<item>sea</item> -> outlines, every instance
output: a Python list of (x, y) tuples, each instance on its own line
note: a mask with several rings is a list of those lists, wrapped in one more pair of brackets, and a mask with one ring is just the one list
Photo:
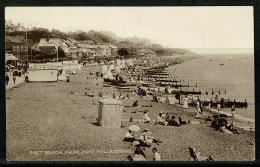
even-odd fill
[[(248, 103), (248, 108), (236, 108), (235, 114), (239, 115), (246, 118), (255, 118), (255, 105), (254, 64), (254, 54), (222, 54), (218, 55), (214, 54), (215, 55), (201, 55), (194, 59), (186, 61), (180, 64), (175, 65), (168, 68), (168, 69), (174, 76), (177, 80), (181, 80), (183, 85), (188, 83), (196, 87), (184, 88), (182, 89), (187, 90), (191, 90), (200, 91), (203, 93), (200, 96), (206, 99), (215, 99), (217, 93), (219, 100), (221, 98), (245, 102), (245, 99)], [(231, 112), (231, 108), (222, 108), (221, 111)], [(211, 94), (213, 89), (214, 95)], [(205, 94), (208, 92), (208, 95)], [(195, 86), (197, 83), (197, 87)]]

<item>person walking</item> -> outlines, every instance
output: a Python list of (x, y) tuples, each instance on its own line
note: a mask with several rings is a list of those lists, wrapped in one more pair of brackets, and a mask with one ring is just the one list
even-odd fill
[(8, 85), (9, 80), (9, 76), (6, 72), (5, 81), (6, 81), (6, 85)]
[(13, 77), (13, 81), (15, 85), (16, 78), (15, 74)]

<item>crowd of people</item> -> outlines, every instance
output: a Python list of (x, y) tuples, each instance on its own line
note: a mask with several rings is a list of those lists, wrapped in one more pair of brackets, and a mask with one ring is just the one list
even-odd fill
[[(131, 161), (132, 160), (136, 161), (147, 160), (147, 158), (145, 155), (143, 150), (146, 148), (151, 147), (153, 143), (154, 143), (158, 145), (163, 142), (159, 140), (152, 136), (151, 135), (151, 130), (146, 128), (142, 131), (140, 136), (138, 137), (134, 134), (132, 130), (129, 129), (123, 141), (127, 142), (131, 142), (133, 147), (135, 147), (134, 155), (133, 156), (129, 155), (127, 158)], [(157, 148), (153, 147), (152, 151), (154, 154), (154, 160), (159, 161), (161, 160), (160, 154), (157, 152)]]

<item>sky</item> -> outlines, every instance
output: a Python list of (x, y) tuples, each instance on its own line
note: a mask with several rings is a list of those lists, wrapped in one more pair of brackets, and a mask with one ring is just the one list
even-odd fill
[[(99, 31), (112, 31), (119, 37), (131, 37), (136, 36), (142, 38), (146, 38), (150, 39), (151, 43), (157, 43), (166, 47), (177, 48), (187, 48), (197, 53), (207, 53), (211, 52), (224, 53), (230, 53), (234, 52), (243, 53), (251, 52), (254, 47), (253, 7), (241, 6), (232, 6), (228, 7), (5, 7), (5, 20), (11, 20), (15, 23), (20, 23), (27, 27), (41, 27), (50, 29), (57, 29), (65, 32), (81, 30), (86, 31), (92, 30)], [(232, 49), (224, 49), (226, 48), (234, 48)]]

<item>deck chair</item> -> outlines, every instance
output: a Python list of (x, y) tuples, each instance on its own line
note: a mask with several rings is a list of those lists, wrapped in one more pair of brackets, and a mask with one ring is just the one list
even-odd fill
[(197, 152), (197, 154), (195, 148), (189, 147), (187, 148), (189, 148), (190, 156), (188, 160), (189, 162), (190, 158), (193, 158), (194, 161), (207, 161), (208, 160), (207, 157), (204, 157), (200, 156), (200, 152)]

